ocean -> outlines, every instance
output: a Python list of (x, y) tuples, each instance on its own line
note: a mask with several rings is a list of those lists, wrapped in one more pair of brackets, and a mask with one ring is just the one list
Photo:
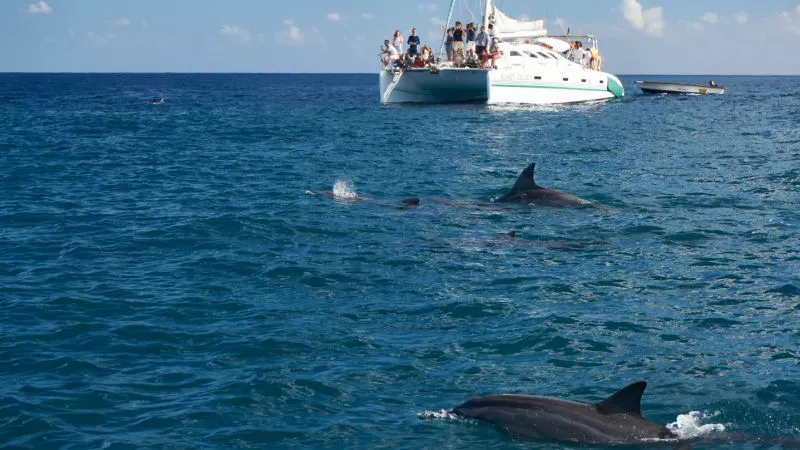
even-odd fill
[[(548, 395), (596, 403), (632, 381), (648, 381), (641, 409), (646, 417), (662, 425), (680, 422), (694, 432), (721, 425), (730, 432), (800, 439), (800, 77), (624, 77), (627, 96), (619, 102), (551, 107), (463, 105), (380, 105), (377, 75), (117, 74), (0, 74), (0, 448), (481, 448), (571, 448), (565, 445), (517, 441), (491, 425), (449, 418), (443, 412), (472, 397), (500, 393)], [(567, 209), (493, 204), (531, 161), (536, 163), (536, 183), (590, 200), (593, 206)], [(632, 81), (644, 78), (706, 83), (712, 78), (730, 90), (717, 97), (641, 95)], [(406, 197), (420, 197), (419, 207), (399, 207)], [(305, 192), (336, 191), (336, 199)], [(349, 194), (375, 201), (347, 200)]]

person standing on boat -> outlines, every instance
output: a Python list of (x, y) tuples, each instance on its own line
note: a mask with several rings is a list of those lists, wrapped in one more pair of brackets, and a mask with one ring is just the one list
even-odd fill
[(464, 45), (465, 30), (461, 27), (464, 25), (458, 20), (455, 24), (455, 28), (453, 32), (453, 49), (456, 54), (460, 49), (463, 55)]
[(392, 44), (396, 49), (398, 53), (402, 55), (403, 53), (403, 38), (401, 33), (400, 30), (396, 30), (394, 34)]
[(418, 46), (420, 43), (420, 39), (416, 33), (416, 28), (412, 28), (411, 33), (407, 39), (408, 49), (408, 54), (415, 57), (418, 53)]
[(445, 47), (447, 54), (447, 60), (452, 62), (453, 58), (453, 28), (448, 28), (447, 30), (447, 34)]
[(471, 51), (474, 52), (476, 48), (476, 31), (473, 23), (467, 24), (466, 39), (466, 50), (467, 56)]
[(592, 55), (589, 49), (585, 49), (584, 51), (583, 49), (582, 65), (584, 69), (586, 69), (590, 67), (590, 63), (591, 61)]
[(486, 51), (489, 43), (489, 37), (486, 31), (486, 27), (481, 25), (480, 33), (477, 34), (475, 41), (476, 47), (475, 47), (477, 58), (482, 58)]

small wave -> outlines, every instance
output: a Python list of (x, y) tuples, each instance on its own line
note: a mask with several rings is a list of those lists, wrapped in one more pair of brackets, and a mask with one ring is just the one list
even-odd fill
[(332, 191), (335, 198), (348, 199), (355, 199), (357, 196), (354, 186), (351, 181), (346, 181), (338, 180), (334, 183)]
[(715, 417), (720, 413), (708, 414), (697, 411), (692, 411), (687, 414), (682, 414), (678, 415), (675, 422), (670, 423), (666, 426), (669, 430), (678, 435), (680, 439), (690, 439), (699, 437), (712, 432), (724, 432), (726, 428), (724, 424), (718, 424), (712, 423), (700, 425), (703, 420)]
[(460, 418), (457, 415), (449, 411), (443, 409), (437, 412), (435, 411), (425, 411), (418, 414), (419, 420), (456, 420)]

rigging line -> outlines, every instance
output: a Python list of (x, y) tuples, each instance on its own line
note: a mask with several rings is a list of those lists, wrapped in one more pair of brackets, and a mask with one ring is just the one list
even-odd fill
[(439, 61), (442, 57), (444, 52), (445, 43), (447, 35), (447, 29), (449, 28), (449, 24), (452, 16), (454, 6), (456, 0), (451, 0), (451, 3), (446, 22), (444, 27), (442, 40), (439, 52)]

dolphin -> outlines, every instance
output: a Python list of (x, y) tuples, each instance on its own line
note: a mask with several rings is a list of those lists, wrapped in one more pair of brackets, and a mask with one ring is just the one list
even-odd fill
[(572, 207), (589, 204), (590, 202), (570, 194), (550, 189), (543, 188), (535, 183), (534, 178), (534, 173), (535, 163), (532, 163), (522, 171), (512, 188), (507, 194), (494, 200), (494, 202), (503, 203), (517, 203), (556, 207)]
[(520, 438), (552, 441), (585, 445), (599, 445), (618, 446), (644, 444), (651, 444), (658, 441), (670, 441), (673, 445), (680, 437), (665, 427), (645, 419), (641, 413), (641, 398), (646, 387), (646, 382), (640, 381), (625, 387), (601, 402), (594, 404), (579, 403), (556, 398), (524, 395), (495, 395), (471, 399), (450, 411), (458, 416), (489, 422)]

